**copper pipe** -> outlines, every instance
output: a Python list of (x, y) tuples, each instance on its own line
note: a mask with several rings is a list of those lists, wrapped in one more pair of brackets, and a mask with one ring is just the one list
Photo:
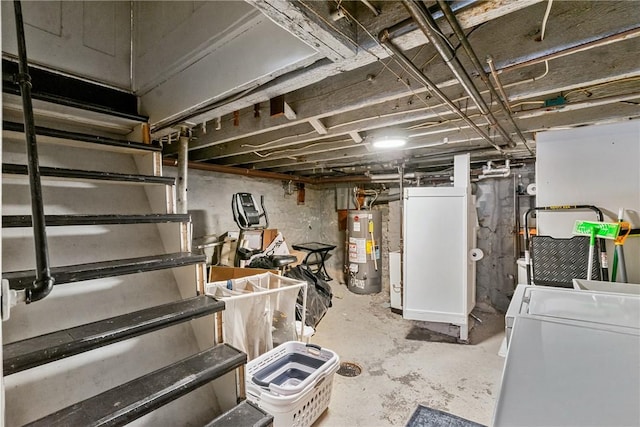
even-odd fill
[[(326, 184), (349, 183), (366, 183), (371, 182), (371, 178), (364, 175), (320, 178), (313, 178), (252, 169), (240, 168), (200, 162), (188, 162), (188, 168), (199, 170), (237, 175), (241, 175), (258, 178), (272, 179), (282, 181), (288, 181), (319, 185)], [(177, 167), (178, 163), (176, 159), (163, 159), (163, 165), (173, 167)]]
[[(214, 164), (201, 162), (188, 162), (188, 168), (193, 169), (239, 175), (261, 178), (299, 182), (313, 184), (314, 180), (313, 179), (292, 175), (265, 171), (253, 169), (240, 168)], [(166, 166), (178, 166), (177, 160), (173, 159), (164, 159), (162, 163)]]

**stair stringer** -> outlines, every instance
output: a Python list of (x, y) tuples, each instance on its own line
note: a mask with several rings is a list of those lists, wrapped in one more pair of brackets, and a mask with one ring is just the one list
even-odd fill
[[(191, 327), (184, 324), (96, 350), (6, 377), (6, 424), (10, 426), (23, 424), (65, 406), (197, 352), (198, 346)], [(4, 338), (8, 338), (4, 332), (9, 331), (11, 340), (37, 335), (48, 329), (62, 329), (59, 325), (52, 326), (52, 317), (70, 317), (69, 324), (79, 324), (153, 305), (179, 299), (180, 293), (173, 274), (167, 271), (154, 272), (57, 286), (47, 299), (27, 306), (23, 305), (14, 308), (11, 319), (2, 326)], [(196, 413), (204, 401), (210, 401), (210, 393), (203, 389), (194, 392), (163, 408), (136, 421), (137, 425), (180, 425), (185, 415)], [(127, 194), (140, 195), (131, 198), (134, 211), (152, 212), (142, 187), (130, 186)], [(74, 207), (62, 206), (47, 199), (47, 187), (45, 184), (45, 213), (72, 213)], [(143, 239), (146, 243), (156, 241), (158, 246), (164, 246), (157, 230), (153, 236)], [(74, 312), (76, 301), (84, 299), (87, 304), (80, 313)], [(136, 173), (134, 155), (128, 154), (131, 173)], [(182, 267), (174, 270), (186, 270), (194, 282), (194, 267)], [(21, 212), (13, 211), (6, 214), (27, 213), (30, 207), (25, 204)], [(216, 412), (215, 405), (211, 405), (206, 416)], [(39, 401), (35, 407), (30, 402)], [(128, 244), (136, 244), (135, 238)], [(118, 251), (113, 249), (115, 259)], [(65, 193), (57, 190), (56, 195)], [(177, 234), (172, 233), (174, 241)], [(5, 263), (5, 269), (11, 270)]]
[[(235, 375), (230, 373), (210, 383), (216, 408), (219, 413), (229, 410), (237, 404), (236, 390), (237, 386)], [(193, 266), (196, 270), (196, 282), (187, 269), (174, 269), (173, 272), (182, 298), (192, 297), (197, 292), (202, 292), (206, 281), (206, 269), (204, 264), (199, 266)], [(151, 208), (156, 212), (166, 208), (168, 213), (175, 213), (176, 199), (175, 186), (171, 187), (170, 191), (164, 191), (160, 188), (148, 186), (144, 188)], [(203, 350), (212, 346), (215, 342), (215, 320), (208, 316), (190, 321), (200, 349)], [(166, 251), (175, 250), (192, 251), (192, 227), (184, 228), (179, 247), (175, 240), (160, 226), (159, 232)], [(136, 158), (138, 173), (147, 175), (162, 176), (162, 153), (153, 153), (154, 158), (151, 163), (142, 158)]]

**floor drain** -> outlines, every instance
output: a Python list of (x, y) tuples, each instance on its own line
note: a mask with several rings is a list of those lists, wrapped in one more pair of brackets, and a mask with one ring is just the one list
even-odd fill
[(363, 369), (357, 364), (353, 362), (342, 362), (336, 374), (347, 377), (354, 377), (360, 375)]

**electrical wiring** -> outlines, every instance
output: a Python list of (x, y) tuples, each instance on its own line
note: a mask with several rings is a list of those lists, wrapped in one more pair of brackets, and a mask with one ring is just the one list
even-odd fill
[[(546, 26), (549, 18), (551, 9), (554, 0), (548, 0), (547, 7), (545, 11), (545, 14), (543, 18), (541, 29), (540, 41), (544, 40), (546, 30)], [(549, 72), (549, 65), (547, 60), (544, 61), (545, 67), (545, 72), (539, 77), (536, 79), (538, 80), (546, 76)], [(532, 79), (535, 83), (536, 78)]]
[[(347, 17), (358, 25), (379, 47), (386, 51), (390, 58), (392, 55), (386, 47), (379, 42), (378, 38), (371, 34), (369, 30), (349, 12), (346, 8), (342, 7), (340, 1), (336, 1), (338, 7), (344, 14)], [(366, 52), (375, 57), (377, 61), (381, 63), (385, 69), (389, 70), (393, 75), (409, 89), (411, 93), (424, 103), (427, 108), (431, 107), (425, 100), (419, 97), (417, 93), (415, 93), (399, 74), (392, 70), (388, 65), (383, 62), (381, 58), (369, 49), (363, 48)], [(319, 15), (311, 8), (303, 2), (299, 2), (311, 12), (345, 37), (349, 39), (356, 47), (361, 48), (357, 43), (329, 23), (322, 17)], [(411, 73), (405, 68), (401, 66), (404, 72), (411, 76)], [(414, 57), (416, 57), (420, 52), (421, 48)]]
[(597, 89), (615, 84), (636, 81), (640, 80), (640, 76), (636, 76), (634, 77), (629, 77), (617, 80), (615, 80), (598, 84), (569, 91), (564, 94), (565, 98), (571, 94), (579, 92), (591, 91)]
[(547, 6), (543, 19), (541, 29), (540, 41), (544, 40), (547, 22), (549, 18), (550, 12), (553, 2), (553, 0), (548, 0)]
[(316, 132), (315, 130), (312, 131), (300, 134), (286, 136), (261, 144), (257, 145), (249, 144), (242, 144), (241, 147), (244, 148), (262, 148), (281, 141), (287, 139), (300, 137), (307, 136), (313, 134), (317, 133)]
[(262, 154), (256, 151), (252, 153), (256, 155), (261, 158), (266, 158), (271, 156), (275, 154), (279, 154), (287, 152), (294, 152), (302, 150), (306, 150), (312, 147), (317, 146), (331, 144), (348, 142), (353, 140), (349, 138), (347, 139), (336, 140), (328, 141), (324, 141), (311, 144), (304, 147), (296, 148), (289, 148), (280, 150), (276, 150), (265, 154)]
[(545, 101), (541, 101), (543, 100), (539, 101), (525, 101), (521, 102), (511, 105), (512, 108), (518, 107), (524, 105), (544, 105), (545, 103)]

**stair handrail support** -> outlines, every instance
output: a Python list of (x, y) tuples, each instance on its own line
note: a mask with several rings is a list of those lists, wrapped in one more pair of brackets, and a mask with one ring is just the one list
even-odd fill
[(16, 24), (19, 66), (19, 72), (15, 78), (16, 82), (20, 87), (25, 125), (25, 134), (27, 146), (27, 152), (32, 214), (36, 260), (36, 277), (33, 284), (33, 288), (25, 290), (25, 302), (28, 303), (40, 300), (46, 297), (53, 289), (54, 279), (51, 274), (49, 259), (44, 211), (35, 126), (31, 93), (31, 78), (28, 71), (28, 67), (24, 26), (21, 4), (21, 0), (14, 0), (14, 8)]

